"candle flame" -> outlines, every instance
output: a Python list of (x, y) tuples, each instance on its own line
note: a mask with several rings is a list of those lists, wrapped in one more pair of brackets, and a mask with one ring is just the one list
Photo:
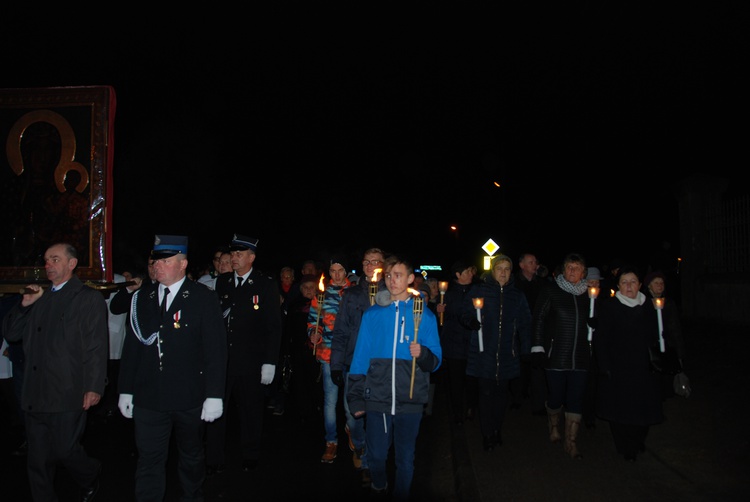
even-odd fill
[(588, 289), (589, 297), (595, 299), (598, 297), (599, 292), (599, 288), (595, 287), (589, 287)]
[(662, 298), (655, 298), (655, 305), (657, 309), (662, 309), (664, 306), (664, 299)]
[(482, 309), (483, 307), (483, 298), (474, 298), (472, 299), (474, 307), (478, 309)]
[(407, 291), (413, 295), (419, 297), (421, 297), (421, 295), (419, 291), (412, 288), (408, 288)]
[(615, 291), (616, 290), (612, 289), (610, 291), (610, 297), (614, 297), (615, 295)]
[(441, 293), (445, 293), (447, 291), (449, 284), (449, 282), (447, 281), (441, 281), (437, 284), (439, 284), (439, 290)]
[(382, 271), (382, 269), (380, 268), (375, 269), (375, 270), (373, 274), (372, 281), (370, 282), (377, 282), (378, 280), (379, 275)]
[(321, 292), (325, 291), (324, 276), (324, 274), (321, 274), (321, 277), (319, 283), (319, 289)]

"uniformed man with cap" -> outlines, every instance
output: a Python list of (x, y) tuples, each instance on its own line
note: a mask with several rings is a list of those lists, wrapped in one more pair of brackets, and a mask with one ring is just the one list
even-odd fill
[(226, 332), (219, 303), (214, 292), (186, 277), (188, 238), (183, 236), (157, 235), (151, 256), (154, 261), (156, 283), (144, 285), (133, 294), (122, 355), (119, 379), (119, 408), (124, 417), (135, 419), (135, 443), (139, 453), (135, 479), (135, 501), (163, 500), (166, 487), (165, 469), (169, 450), (171, 432), (174, 428), (180, 457), (178, 464), (183, 500), (202, 500), (202, 485), (205, 478), (204, 425), (202, 421), (211, 422), (222, 415), (226, 379), (227, 357)]
[[(260, 458), (265, 389), (273, 380), (280, 350), (282, 322), (279, 306), (280, 296), (277, 281), (254, 267), (258, 243), (258, 239), (235, 233), (230, 244), (231, 259), (233, 271), (219, 275), (216, 280), (215, 289), (221, 303), (227, 333), (228, 351), (228, 370), (225, 402), (236, 401), (240, 420), (240, 440), (244, 472), (256, 468)], [(225, 467), (226, 422), (225, 418), (209, 425), (207, 432), (207, 458), (209, 474), (221, 472)]]

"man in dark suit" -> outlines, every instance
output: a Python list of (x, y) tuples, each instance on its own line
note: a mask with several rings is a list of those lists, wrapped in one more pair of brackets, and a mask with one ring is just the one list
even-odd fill
[(107, 306), (102, 294), (84, 285), (74, 272), (78, 264), (76, 248), (66, 242), (49, 246), (44, 255), (46, 276), (52, 283), (49, 291), (44, 291), (40, 284), (29, 284), (21, 301), (12, 308), (4, 318), (3, 334), (9, 342), (22, 340), (25, 360), (21, 406), (25, 414), (25, 423), (28, 446), (27, 469), (33, 500), (57, 500), (55, 489), (56, 464), (61, 463), (72, 477), (82, 488), (81, 501), (92, 501), (98, 491), (101, 462), (87, 455), (81, 444), (87, 421), (87, 410), (99, 403), (105, 387), (108, 356), (108, 321)]
[[(239, 410), (240, 426), (240, 440), (244, 472), (256, 468), (260, 457), (265, 389), (273, 380), (280, 349), (282, 326), (280, 308), (280, 295), (277, 281), (254, 267), (258, 243), (258, 239), (235, 234), (230, 244), (231, 259), (233, 271), (219, 275), (214, 288), (220, 300), (225, 322), (229, 347), (228, 356), (228, 372), (225, 403), (235, 402)], [(209, 425), (207, 429), (207, 458), (209, 475), (224, 470), (227, 417)]]
[(135, 493), (136, 501), (163, 500), (166, 488), (166, 467), (171, 433), (174, 428), (180, 458), (178, 464), (183, 500), (202, 500), (202, 485), (205, 478), (204, 427), (202, 421), (211, 422), (222, 415), (225, 389), (227, 360), (226, 333), (219, 304), (215, 295), (210, 289), (187, 278), (187, 236), (157, 235), (151, 257), (154, 261), (155, 284), (144, 284), (134, 293), (122, 355), (119, 379), (119, 408), (124, 417), (135, 419), (135, 440), (139, 455), (136, 470)]

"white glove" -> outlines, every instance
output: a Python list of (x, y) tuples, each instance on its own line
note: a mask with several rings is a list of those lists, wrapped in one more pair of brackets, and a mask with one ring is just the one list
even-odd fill
[(221, 417), (223, 412), (223, 403), (222, 399), (216, 398), (208, 398), (204, 401), (201, 415), (201, 419), (207, 422), (212, 422), (217, 419)]
[(271, 384), (274, 378), (275, 372), (275, 365), (269, 364), (263, 364), (261, 370), (261, 384), (266, 385)]
[(133, 418), (133, 394), (120, 394), (118, 403), (118, 407), (122, 415), (126, 418)]

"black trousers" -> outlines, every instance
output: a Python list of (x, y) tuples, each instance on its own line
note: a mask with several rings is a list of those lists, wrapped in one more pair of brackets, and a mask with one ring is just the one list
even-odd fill
[(227, 424), (229, 418), (228, 405), (237, 405), (240, 422), (240, 442), (243, 460), (260, 460), (262, 429), (265, 405), (265, 386), (260, 383), (260, 371), (256, 374), (233, 376), (228, 377), (227, 382), (224, 413), (219, 419), (207, 425), (207, 463), (213, 465), (226, 463), (225, 449), (226, 445)]
[(450, 358), (445, 360), (446, 364), (446, 374), (451, 405), (455, 421), (462, 422), (467, 416), (468, 409), (476, 410), (478, 406), (478, 384), (476, 378), (466, 375), (466, 359), (458, 359)]
[(135, 484), (135, 501), (140, 502), (161, 502), (164, 498), (166, 487), (166, 465), (169, 453), (171, 435), (174, 430), (178, 454), (178, 476), (182, 490), (181, 501), (203, 501), (202, 487), (205, 477), (205, 458), (203, 441), (205, 428), (204, 423), (200, 418), (202, 406), (184, 411), (163, 412), (145, 409), (135, 405), (133, 413), (135, 432), (135, 440), (139, 455), (136, 469)]
[(56, 413), (41, 413), (25, 412), (26, 435), (28, 444), (27, 469), (32, 496), (35, 502), (57, 501), (59, 497), (55, 495), (55, 479), (57, 463), (62, 464), (77, 484), (84, 488), (91, 485), (99, 473), (101, 466), (100, 461), (88, 456), (81, 443), (87, 420), (87, 412), (81, 409), (80, 411)]
[(649, 426), (641, 425), (624, 424), (612, 421), (610, 421), (610, 428), (616, 448), (618, 453), (629, 459), (635, 459), (637, 453), (645, 450), (645, 440), (650, 428)]
[(545, 404), (548, 397), (548, 390), (545, 371), (543, 368), (531, 366), (530, 371), (530, 397), (532, 412), (546, 412)]
[(488, 437), (497, 433), (498, 438), (501, 438), (501, 430), (504, 420), (509, 398), (509, 380), (504, 380), (496, 381), (493, 379), (478, 378), (479, 398), (479, 411), (480, 429), (483, 436)]

